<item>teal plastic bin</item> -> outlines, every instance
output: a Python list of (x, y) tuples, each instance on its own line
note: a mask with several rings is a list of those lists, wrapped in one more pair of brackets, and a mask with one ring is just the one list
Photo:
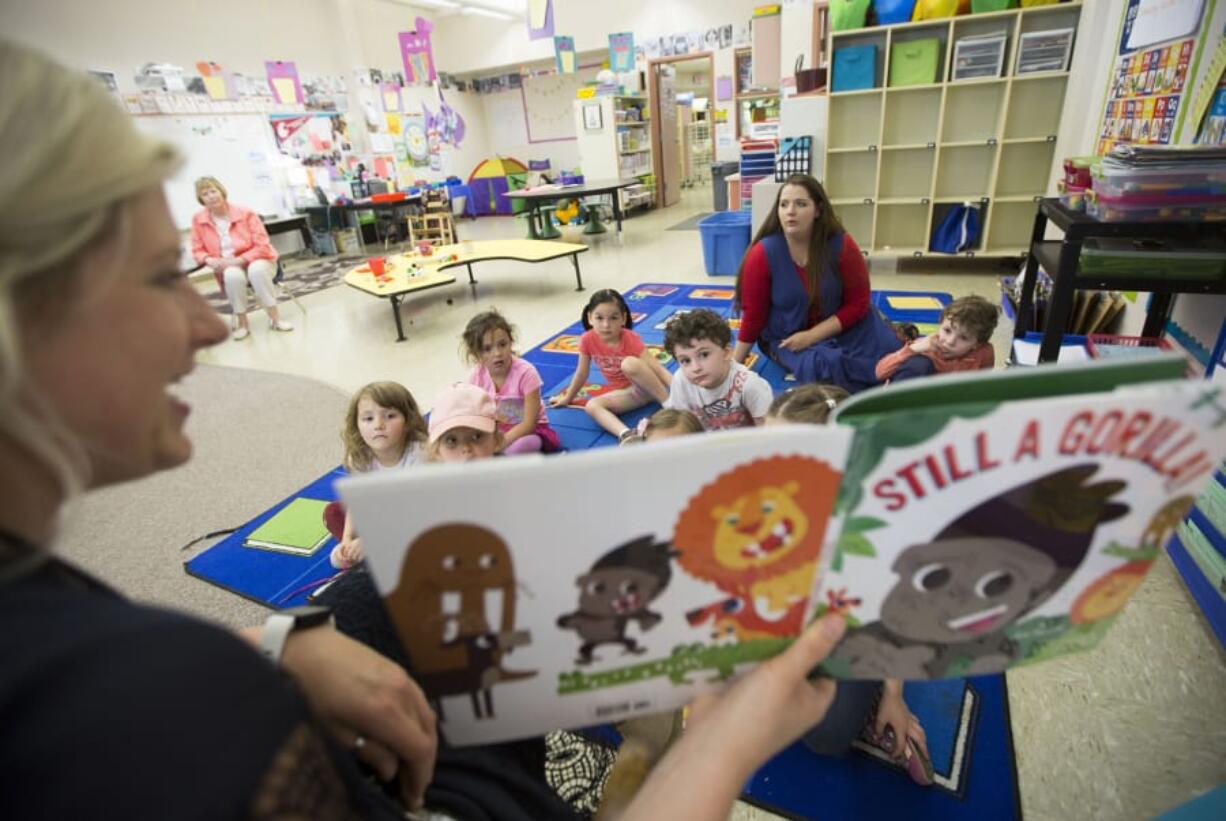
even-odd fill
[(726, 211), (713, 214), (701, 220), (698, 225), (702, 244), (704, 262), (708, 275), (735, 275), (750, 244), (751, 213), (747, 211)]

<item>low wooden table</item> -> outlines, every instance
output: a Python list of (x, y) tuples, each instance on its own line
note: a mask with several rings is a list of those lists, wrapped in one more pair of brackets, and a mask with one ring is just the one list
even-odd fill
[[(406, 340), (399, 309), (404, 296), (455, 282), (457, 278), (444, 272), (462, 265), (467, 269), (470, 285), (476, 285), (472, 267), (474, 263), (490, 260), (511, 260), (536, 263), (567, 257), (572, 258), (578, 291), (583, 291), (583, 287), (577, 255), (588, 251), (588, 246), (582, 244), (524, 239), (471, 241), (437, 247), (431, 257), (403, 254), (387, 256), (385, 277), (380, 281), (373, 276), (366, 262), (344, 274), (345, 283), (372, 296), (390, 299), (398, 335), (397, 342)], [(414, 264), (418, 272), (411, 273)]]

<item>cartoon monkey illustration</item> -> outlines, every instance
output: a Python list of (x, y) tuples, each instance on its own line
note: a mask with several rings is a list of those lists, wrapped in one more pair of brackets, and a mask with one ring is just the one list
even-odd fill
[[(494, 717), (491, 687), (496, 684), (534, 676), (535, 671), (510, 671), (502, 668), (502, 657), (514, 647), (530, 643), (528, 632), (515, 630), (516, 587), (511, 554), (497, 533), (472, 524), (445, 524), (424, 532), (411, 544), (402, 565), (399, 586), (384, 598), (388, 613), (407, 650), (418, 679), (442, 720), (441, 697), (468, 692), (477, 718)], [(486, 614), (486, 601), (495, 593), (502, 601), (498, 611)]]
[(833, 655), (850, 663), (852, 675), (863, 678), (937, 678), (999, 671), (1018, 658), (1018, 648), (1004, 629), (1048, 599), (1072, 575), (1086, 555), (1098, 524), (1121, 518), (1130, 508), (1108, 500), (1126, 486), (1121, 480), (1086, 484), (1098, 466), (1080, 465), (1043, 476), (979, 504), (943, 529), (932, 541), (906, 548), (891, 567), (900, 577), (881, 604), (879, 620), (849, 631)]
[(575, 630), (583, 641), (576, 664), (589, 664), (595, 659), (592, 651), (601, 644), (622, 644), (626, 652), (640, 654), (646, 650), (625, 633), (631, 620), (637, 620), (642, 631), (649, 630), (661, 620), (661, 616), (649, 610), (646, 606), (663, 591), (671, 577), (670, 558), (673, 554), (670, 542), (657, 543), (652, 536), (647, 535), (628, 542), (610, 551), (596, 561), (589, 572), (575, 579), (580, 590), (577, 610), (557, 618), (558, 628)]

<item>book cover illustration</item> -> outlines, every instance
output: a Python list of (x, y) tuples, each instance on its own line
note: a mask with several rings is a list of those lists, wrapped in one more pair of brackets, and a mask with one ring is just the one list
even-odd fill
[(846, 515), (841, 536), (825, 557), (812, 601), (817, 614), (834, 608), (846, 614), (851, 628), (823, 668), (839, 677), (927, 679), (985, 674), (1094, 647), (1135, 590), (1226, 449), (1226, 403), (1217, 388), (1198, 382), (1169, 382), (1111, 393), (1012, 402), (966, 404), (850, 419), (857, 431), (839, 502)]
[(677, 286), (669, 285), (645, 285), (637, 288), (626, 297), (628, 301), (637, 301), (654, 297), (657, 298), (668, 296), (680, 290)]
[(291, 554), (304, 557), (312, 556), (331, 538), (323, 521), (323, 513), (328, 501), (299, 497), (294, 499), (249, 534), (243, 543), (243, 547)]
[(357, 521), (375, 581), (450, 744), (486, 743), (537, 734), (544, 727), (578, 727), (676, 708), (783, 649), (802, 627), (819, 555), (838, 523), (832, 512), (851, 433), (843, 428), (782, 427), (682, 438), (636, 449), (592, 451), (550, 458), (526, 456), (345, 479), (338, 486)]

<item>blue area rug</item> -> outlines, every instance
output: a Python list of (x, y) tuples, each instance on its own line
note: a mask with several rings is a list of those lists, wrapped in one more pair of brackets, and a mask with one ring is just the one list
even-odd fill
[(846, 758), (819, 756), (799, 742), (780, 753), (752, 777), (741, 799), (787, 818), (844, 821), (855, 819), (937, 819), (951, 821), (988, 819), (1003, 821), (1021, 818), (1006, 687), (1003, 675), (930, 682), (910, 682), (904, 686), (905, 700), (924, 726), (937, 782), (928, 788), (915, 785), (905, 773), (871, 748), (857, 746)]
[[(284, 608), (305, 603), (307, 595), (335, 573), (327, 558), (335, 542), (330, 540), (309, 558), (242, 547), (247, 535), (297, 496), (331, 501), (337, 497), (331, 483), (345, 472), (337, 468), (255, 518), (230, 536), (184, 564), (190, 574), (272, 608)], [(671, 372), (677, 365), (662, 349), (665, 323), (676, 313), (705, 307), (729, 318), (734, 291), (732, 287), (704, 284), (644, 283), (624, 292), (637, 331), (648, 346), (656, 346), (658, 355)], [(583, 327), (577, 322), (523, 354), (538, 370), (543, 381), (542, 398), (563, 392), (569, 383), (577, 363), (577, 343)], [(939, 307), (952, 299), (948, 294), (927, 292), (874, 291), (873, 302), (893, 321), (936, 323)], [(615, 445), (615, 439), (599, 427), (581, 407), (548, 409), (549, 418), (567, 451)], [(792, 385), (782, 368), (755, 350), (747, 364), (766, 379), (777, 393)], [(653, 403), (622, 417), (631, 426), (660, 408)], [(594, 384), (604, 383), (598, 368), (593, 368), (588, 380)], [(735, 330), (739, 320), (729, 319)]]
[(335, 542), (331, 537), (311, 556), (305, 557), (246, 547), (242, 544), (250, 533), (297, 497), (330, 501), (337, 499), (332, 483), (346, 473), (339, 467), (310, 483), (291, 496), (262, 513), (216, 544), (184, 564), (187, 573), (244, 597), (275, 609), (297, 606), (306, 603), (308, 594), (337, 572), (328, 559)]

